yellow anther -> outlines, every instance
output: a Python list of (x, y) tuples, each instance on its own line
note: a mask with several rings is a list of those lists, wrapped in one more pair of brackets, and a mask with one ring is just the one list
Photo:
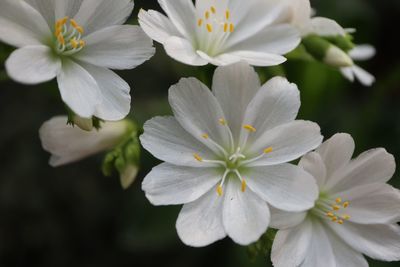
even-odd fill
[(269, 148), (264, 149), (264, 153), (267, 154), (272, 152), (273, 150), (273, 148), (271, 147), (267, 147)]
[(333, 213), (331, 212), (327, 212), (326, 215), (331, 218), (335, 217)]
[(70, 19), (70, 24), (75, 28), (79, 27), (79, 25), (74, 19)]
[(351, 219), (350, 218), (350, 216), (346, 214), (342, 216), (342, 219), (347, 220)]
[(209, 135), (205, 133), (206, 134), (202, 134), (202, 136), (204, 139), (208, 139), (209, 137)]
[(234, 25), (232, 22), (230, 25), (230, 29), (229, 29), (231, 33), (234, 32)]
[(226, 125), (226, 120), (222, 118), (220, 120), (219, 118), (219, 123), (224, 126)]
[(67, 17), (67, 16), (63, 18), (57, 21), (57, 22), (59, 26), (63, 26), (68, 21), (69, 17)]
[(200, 19), (198, 21), (198, 26), (201, 27), (203, 23), (203, 21), (204, 20)]
[(205, 14), (205, 18), (208, 19), (209, 19), (210, 15), (209, 11), (206, 11)]
[(62, 32), (62, 28), (58, 27), (59, 28), (56, 28), (55, 32), (55, 36), (59, 37), (57, 36), (60, 35)]
[(83, 27), (79, 26), (75, 28), (81, 35), (82, 33), (83, 35), (84, 31)]
[(339, 219), (335, 216), (334, 217), (333, 216), (331, 220), (334, 222), (335, 222)]
[(213, 6), (212, 5), (210, 9), (213, 14), (217, 13), (216, 12), (216, 8)]
[(208, 32), (211, 33), (213, 30), (212, 25), (208, 23), (206, 26)]
[(83, 47), (87, 44), (86, 43), (84, 40), (80, 40), (79, 43), (80, 46)]
[(337, 205), (334, 205), (332, 206), (333, 210), (337, 211), (340, 210), (341, 207)]
[(225, 23), (224, 26), (224, 32), (227, 32), (228, 31), (228, 27), (229, 27), (228, 23)]
[(342, 224), (341, 225), (345, 222), (342, 220), (338, 220), (338, 224)]
[(338, 198), (335, 199), (337, 200), (335, 200), (337, 204), (339, 204), (343, 201), (342, 200), (339, 196)]
[(217, 194), (220, 196), (224, 195), (223, 194), (223, 189), (221, 185), (218, 185), (217, 188)]
[(246, 190), (247, 185), (245, 180), (243, 178), (241, 185), (241, 191), (243, 192), (247, 191)]
[(226, 10), (225, 15), (226, 19), (229, 20), (230, 16), (230, 11), (228, 10)]
[(195, 153), (196, 154), (193, 154), (194, 157), (197, 161), (202, 162), (202, 160), (203, 160), (201, 156)]
[(349, 206), (349, 202), (347, 201), (343, 203), (343, 207), (346, 208)]
[(71, 46), (75, 49), (78, 48), (79, 44), (77, 40), (75, 39), (71, 39), (70, 42)]
[(251, 132), (256, 132), (256, 128), (255, 128), (251, 125), (246, 124), (246, 125), (243, 126), (243, 128)]
[(57, 37), (58, 42), (63, 45), (65, 45), (65, 40), (63, 35), (61, 34), (60, 33)]

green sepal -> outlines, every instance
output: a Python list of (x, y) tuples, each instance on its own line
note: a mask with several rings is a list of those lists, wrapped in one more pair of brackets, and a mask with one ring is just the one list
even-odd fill
[(247, 247), (247, 253), (250, 259), (250, 260), (254, 261), (257, 257), (261, 256), (264, 257), (268, 257), (271, 251), (273, 242), (275, 238), (277, 231), (278, 230), (272, 229), (271, 228), (267, 230), (267, 232), (262, 235), (258, 241), (252, 244)]
[(302, 43), (307, 52), (315, 58), (316, 60), (323, 61), (326, 55), (328, 50), (332, 44), (327, 40), (317, 35), (312, 34), (307, 36), (302, 39)]
[(329, 36), (323, 37), (324, 39), (340, 48), (341, 49), (346, 53), (355, 48), (355, 44), (353, 42), (353, 36), (349, 34), (347, 34), (344, 36), (339, 35), (335, 36)]

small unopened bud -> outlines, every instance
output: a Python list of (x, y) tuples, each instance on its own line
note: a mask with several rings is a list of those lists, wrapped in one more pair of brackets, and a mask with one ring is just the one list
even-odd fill
[(352, 59), (351, 59), (349, 55), (335, 45), (331, 45), (326, 52), (323, 62), (329, 65), (336, 67), (349, 67), (354, 65), (354, 63)]
[(120, 174), (120, 178), (121, 186), (125, 189), (129, 188), (129, 187), (135, 180), (137, 176), (139, 170), (137, 166), (131, 164), (127, 164), (124, 169)]
[(93, 119), (91, 118), (83, 118), (77, 115), (74, 115), (73, 118), (73, 124), (77, 126), (81, 129), (87, 131), (92, 131), (93, 129)]

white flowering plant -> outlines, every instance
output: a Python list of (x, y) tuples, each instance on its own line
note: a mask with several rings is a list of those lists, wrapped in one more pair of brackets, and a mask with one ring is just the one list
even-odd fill
[[(333, 87), (346, 84), (343, 77), (352, 82), (357, 81), (364, 87), (371, 87), (378, 79), (355, 63), (368, 60), (376, 55), (375, 47), (368, 44), (357, 45), (355, 41), (356, 29), (345, 28), (333, 19), (318, 16), (308, 0), (160, 0), (140, 6), (132, 0), (0, 0), (0, 84), (8, 84), (52, 88), (41, 93), (56, 103), (53, 112), (65, 111), (65, 115), (48, 115), (38, 130), (41, 147), (51, 155), (48, 163), (57, 174), (63, 171), (60, 167), (84, 160), (102, 154), (101, 171), (105, 177), (118, 175), (120, 186), (130, 195), (144, 199), (142, 210), (155, 206), (180, 206), (171, 219), (163, 221), (162, 213), (157, 218), (182, 245), (199, 249), (218, 243), (225, 245), (232, 243), (245, 248), (251, 259), (264, 258), (261, 266), (292, 267), (368, 267), (370, 259), (395, 263), (400, 260), (400, 191), (394, 187), (396, 165), (392, 147), (371, 149), (353, 158), (354, 151), (360, 149), (350, 134), (340, 133), (324, 138), (330, 132), (349, 131), (357, 139), (360, 135), (344, 124), (335, 129), (328, 118), (366, 125), (361, 135), (375, 137), (367, 121), (358, 120), (352, 113), (360, 106), (354, 106), (349, 112), (340, 110), (344, 104), (332, 97), (335, 107), (315, 108), (324, 99), (309, 87), (311, 83)], [(380, 90), (376, 89), (374, 103), (379, 102)], [(162, 229), (151, 234), (161, 235)], [(331, 75), (337, 79), (331, 85)], [(167, 241), (160, 245), (167, 249)], [(385, 132), (396, 131), (385, 127)], [(193, 262), (184, 262), (191, 267)], [(160, 207), (156, 211), (169, 209)]]

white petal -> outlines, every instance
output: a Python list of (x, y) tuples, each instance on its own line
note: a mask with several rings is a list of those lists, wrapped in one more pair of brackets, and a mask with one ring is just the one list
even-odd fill
[(283, 164), (273, 166), (249, 168), (242, 171), (242, 174), (252, 192), (253, 191), (264, 200), (274, 207), (286, 211), (291, 211), (295, 212), (308, 210), (314, 206), (314, 203), (318, 196), (318, 189), (315, 181), (312, 176), (299, 167), (291, 164)]
[(349, 163), (352, 157), (355, 148), (355, 144), (353, 139), (350, 134), (340, 133), (336, 134), (322, 144), (316, 151), (320, 156), (325, 165), (328, 176), (331, 176), (336, 171), (340, 169)]
[(62, 99), (78, 116), (85, 118), (89, 118), (93, 116), (96, 110), (96, 108), (101, 102), (101, 95), (99, 86), (93, 77), (82, 67), (76, 63), (68, 59), (64, 59), (61, 73), (57, 77), (58, 84)]
[(319, 266), (330, 267), (337, 267), (332, 245), (331, 244), (329, 238), (326, 231), (322, 225), (322, 224), (314, 220), (312, 223), (312, 237), (305, 256), (304, 262), (299, 266), (304, 267), (315, 267)]
[(75, 16), (81, 7), (84, 1), (85, 2), (89, 2), (86, 0), (67, 0), (69, 1), (61, 0), (54, 0), (55, 11), (55, 15), (56, 19), (60, 19), (66, 16), (70, 17), (71, 18)]
[(340, 68), (340, 71), (345, 78), (351, 82), (354, 82), (355, 78), (354, 72), (353, 71), (353, 67), (342, 67), (344, 68)]
[(241, 62), (229, 66), (217, 68), (214, 74), (213, 81), (213, 91), (224, 112), (227, 123), (232, 131), (233, 136), (235, 140), (239, 140), (239, 135), (242, 128), (242, 123), (244, 115), (248, 105), (255, 95), (261, 86), (259, 77), (255, 70), (246, 63)]
[[(275, 267), (295, 267), (300, 266), (304, 259), (307, 253), (313, 234), (312, 229), (312, 225), (310, 221), (305, 221), (304, 223), (300, 224), (296, 227), (290, 229), (282, 230), (278, 231), (275, 237), (272, 248), (271, 255), (271, 259)], [(311, 267), (318, 267), (316, 266), (308, 266)]]
[(360, 82), (362, 84), (365, 86), (370, 86), (375, 82), (375, 78), (374, 76), (363, 69), (356, 65), (355, 64), (352, 68), (355, 76)]
[[(215, 145), (211, 140), (224, 147), (229, 146), (229, 133), (227, 127), (220, 124), (219, 120), (225, 116), (217, 100), (207, 87), (195, 78), (186, 78), (180, 80), (179, 83), (171, 87), (169, 91), (169, 102), (176, 118), (183, 128), (201, 142), (217, 153), (221, 154), (220, 150)], [(208, 135), (208, 139), (203, 137), (204, 133)]]
[(152, 45), (152, 41), (143, 31), (139, 26), (123, 25), (118, 25), (116, 26), (111, 26), (95, 32), (89, 36), (85, 37), (86, 45), (84, 49), (76, 55), (78, 59), (92, 64), (113, 69), (131, 69), (141, 64), (153, 56), (155, 51), (154, 47)]
[(238, 43), (228, 43), (224, 49), (227, 53), (237, 51), (251, 51), (272, 54), (283, 55), (291, 51), (296, 48), (299, 44), (301, 40), (300, 36), (298, 32), (293, 26), (285, 24), (281, 24), (279, 25), (269, 26), (264, 29), (255, 35), (245, 39)]
[(45, 46), (29, 46), (18, 49), (12, 53), (5, 63), (6, 69), (8, 74), (12, 79), (21, 83), (30, 84), (36, 84), (48, 81), (54, 79), (59, 72), (61, 67), (61, 62), (59, 58), (53, 55), (53, 53), (49, 47)]
[(181, 35), (176, 28), (169, 19), (164, 15), (158, 12), (153, 10), (145, 11), (142, 8), (139, 13), (139, 21), (140, 25), (146, 34), (156, 41), (162, 44), (165, 44), (167, 39), (172, 36), (176, 36), (180, 37)]
[(320, 129), (318, 125), (312, 122), (297, 120), (277, 127), (265, 132), (258, 140), (251, 144), (246, 148), (248, 155), (257, 156), (263, 154), (266, 148), (272, 148), (272, 152), (266, 154), (261, 158), (251, 163), (250, 166), (262, 166), (278, 164), (292, 161), (304, 155), (317, 147), (321, 144), (323, 138), (320, 133)]
[(343, 168), (339, 170), (331, 177), (327, 181), (326, 188), (333, 192), (341, 192), (356, 186), (372, 183), (386, 183), (393, 175), (395, 171), (395, 161), (393, 155), (389, 154), (386, 150), (382, 148), (372, 149), (363, 153), (353, 160)]
[[(178, 166), (166, 163), (156, 166), (144, 179), (142, 186), (142, 190), (145, 192), (148, 199), (153, 205), (170, 205), (183, 204), (195, 201), (216, 186), (222, 175), (221, 171), (216, 168), (198, 168)], [(215, 190), (213, 191), (217, 194)]]
[(102, 124), (101, 130), (97, 131), (90, 131), (90, 132), (82, 130), (78, 127), (73, 127), (67, 124), (68, 120), (66, 116), (59, 116), (45, 122), (41, 127), (39, 131), (39, 135), (44, 149), (52, 154), (50, 161), (50, 165), (54, 167), (74, 162), (107, 149), (111, 148), (117, 144), (125, 133), (127, 127), (125, 121), (115, 122), (109, 122)]
[(281, 64), (285, 62), (286, 58), (282, 56), (270, 53), (257, 52), (251, 51), (235, 51), (231, 52), (228, 52), (217, 56), (213, 58), (209, 61), (214, 65), (223, 66), (227, 65), (241, 61), (245, 61), (249, 64), (255, 66), (273, 66)]
[(242, 132), (241, 137), (243, 143), (246, 138), (250, 144), (254, 142), (262, 136), (267, 131), (283, 124), (294, 121), (300, 107), (300, 100), (299, 91), (296, 85), (288, 82), (286, 78), (276, 77), (267, 82), (257, 93), (249, 104), (244, 116), (242, 123), (244, 125), (252, 125), (257, 131), (254, 133), (250, 133), (242, 127), (241, 130)]
[(169, 56), (182, 63), (194, 66), (202, 66), (208, 64), (208, 61), (200, 57), (191, 43), (187, 40), (179, 37), (174, 36), (166, 39), (164, 47), (166, 52)]
[(338, 35), (345, 36), (346, 34), (345, 30), (335, 21), (327, 18), (320, 17), (316, 17), (311, 20), (311, 22), (309, 32), (309, 33), (313, 33), (322, 36), (336, 36)]
[(176, 165), (198, 167), (202, 167), (213, 166), (203, 162), (198, 162), (193, 155), (195, 153), (204, 158), (209, 159), (213, 159), (213, 153), (205, 146), (196, 140), (194, 137), (184, 130), (174, 117), (155, 117), (144, 124), (144, 134), (140, 136), (140, 140), (143, 147), (159, 159)]
[(345, 224), (341, 225), (334, 223), (329, 224), (329, 225), (341, 239), (342, 239), (352, 248), (374, 259), (386, 261), (396, 261), (400, 260), (400, 227), (397, 225), (386, 225), (382, 224), (372, 225), (362, 225), (349, 222), (345, 222)]
[(226, 185), (224, 194), (223, 215), (223, 221), (224, 227), (228, 235), (232, 240), (241, 245), (248, 245), (256, 241), (264, 234), (268, 227), (270, 219), (270, 215), (268, 205), (253, 192), (248, 189), (244, 192), (241, 191), (241, 185), (238, 179), (230, 179)]
[(270, 227), (276, 229), (285, 229), (294, 227), (302, 223), (305, 219), (307, 215), (307, 212), (289, 212), (277, 209), (273, 207), (270, 207), (271, 214), (271, 218)]
[(315, 152), (310, 152), (301, 158), (299, 165), (302, 168), (313, 176), (317, 183), (319, 188), (322, 188), (324, 185), (326, 180), (327, 172), (325, 164), (319, 154)]
[(134, 7), (134, 2), (131, 0), (85, 0), (82, 4), (74, 19), (85, 29), (85, 33), (88, 34), (110, 26), (119, 25), (123, 24), (128, 18), (131, 14)]
[(179, 236), (183, 243), (189, 246), (198, 247), (203, 247), (222, 239), (226, 236), (222, 221), (222, 211), (223, 199), (217, 195), (215, 191), (211, 190), (201, 198), (191, 203), (184, 205), (180, 213), (176, 223), (176, 228)]
[(366, 45), (358, 45), (353, 49), (350, 51), (349, 52), (349, 56), (354, 60), (360, 61), (367, 60), (368, 60), (375, 56), (376, 52), (376, 50), (373, 46), (365, 44)]
[(46, 41), (51, 35), (50, 30), (45, 20), (34, 8), (23, 1), (9, 0), (1, 0), (0, 17), (0, 41), (16, 47), (21, 47), (29, 45), (38, 45)]
[(313, 11), (311, 7), (310, 0), (287, 0), (286, 3), (290, 6), (291, 10), (291, 15), (290, 22), (298, 28), (301, 29), (310, 22)]
[(120, 120), (126, 117), (130, 111), (131, 105), (130, 88), (128, 84), (121, 78), (113, 72), (105, 68), (101, 67), (93, 66), (95, 65), (81, 63), (83, 68), (87, 70), (90, 75), (95, 79), (98, 85), (100, 90), (100, 94), (101, 102), (96, 108), (94, 115), (97, 117), (107, 121), (115, 121)]
[(336, 196), (349, 201), (350, 205), (346, 208), (345, 212), (351, 216), (349, 221), (362, 224), (386, 224), (400, 222), (400, 191), (385, 183), (377, 183), (373, 184), (361, 185), (353, 188), (349, 188), (347, 191), (338, 193)]
[(197, 20), (195, 13), (195, 8), (193, 4), (192, 0), (158, 0), (158, 2), (176, 28), (186, 39), (191, 40), (193, 39), (195, 31), (196, 31), (195, 27), (195, 23)]
[(345, 243), (334, 233), (325, 228), (326, 229), (326, 233), (333, 249), (333, 253), (335, 258), (336, 264), (337, 267), (343, 266), (350, 267), (367, 267), (369, 266), (367, 261), (364, 257), (360, 252), (356, 251)]

